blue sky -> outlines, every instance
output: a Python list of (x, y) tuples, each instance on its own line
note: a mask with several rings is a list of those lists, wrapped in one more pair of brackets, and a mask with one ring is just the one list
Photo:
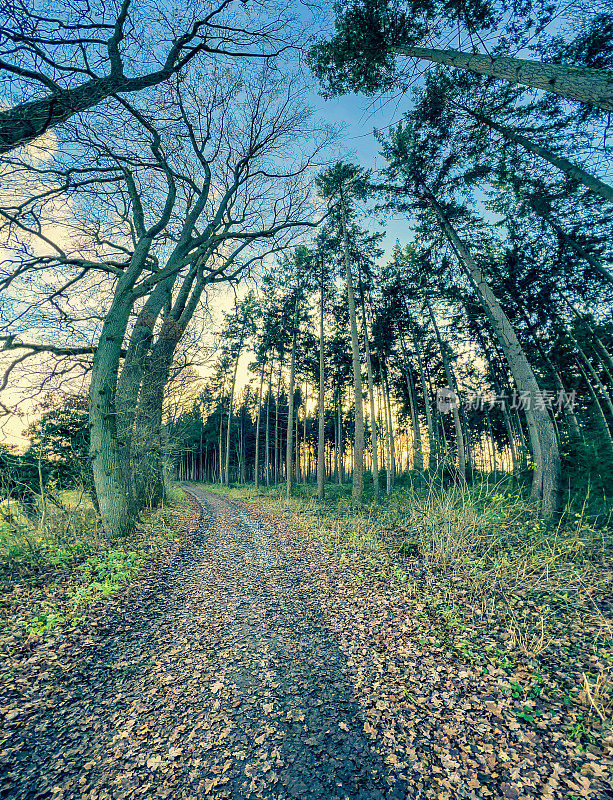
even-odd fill
[[(308, 101), (318, 115), (329, 123), (341, 127), (342, 133), (339, 139), (339, 150), (343, 159), (357, 164), (366, 169), (377, 170), (385, 167), (385, 162), (379, 152), (380, 148), (373, 134), (373, 129), (382, 130), (400, 121), (403, 114), (410, 106), (410, 94), (383, 102), (377, 98), (365, 97), (361, 95), (351, 95), (325, 100), (314, 91)], [(384, 227), (379, 226), (375, 218), (371, 216), (361, 224), (373, 230), (385, 231), (384, 246), (387, 254), (391, 254), (392, 249), (397, 239), (404, 245), (409, 239), (408, 223), (403, 215), (386, 218)]]

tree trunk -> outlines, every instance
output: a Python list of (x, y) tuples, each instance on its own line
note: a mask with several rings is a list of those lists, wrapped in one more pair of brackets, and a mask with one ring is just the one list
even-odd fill
[(501, 134), (505, 138), (521, 146), (527, 151), (548, 162), (574, 180), (584, 185), (591, 191), (609, 202), (613, 202), (613, 188), (565, 158), (552, 152), (543, 146), (531, 141), (525, 137), (485, 116), (464, 106), (459, 106), (475, 119)]
[(296, 350), (298, 327), (298, 314), (299, 310), (298, 295), (296, 295), (292, 336), (292, 346), (290, 364), (290, 370), (288, 394), (288, 416), (286, 442), (286, 495), (287, 499), (291, 499), (293, 484), (293, 444), (294, 410), (295, 374)]
[(233, 373), (229, 397), (229, 406), (226, 436), (225, 467), (224, 476), (224, 486), (229, 487), (229, 473), (230, 451), (231, 423), (232, 419), (234, 395), (238, 366), (241, 353), (245, 329), (245, 323), (243, 325), (240, 336)]
[(317, 498), (323, 501), (325, 494), (325, 362), (324, 339), (324, 268), (323, 257), (321, 261), (320, 292), (319, 347), (319, 382), (318, 413), (318, 437), (317, 460)]
[[(461, 483), (466, 480), (466, 462), (463, 430), (458, 407), (459, 402), (451, 402), (451, 408), (456, 438), (456, 444), (458, 465), (458, 472)], [(427, 306), (441, 354), (445, 375), (449, 389), (457, 395), (455, 378), (450, 365), (447, 353), (448, 344), (443, 340), (434, 314), (429, 302)]]
[(380, 357), (380, 363), (382, 364), (381, 375), (381, 393), (386, 432), (386, 492), (389, 497), (393, 489), (395, 477), (395, 457), (393, 439), (393, 433), (391, 419), (391, 407), (389, 403), (389, 390), (387, 381), (385, 367)]
[(428, 470), (436, 469), (437, 453), (437, 442), (433, 423), (431, 406), (429, 392), (422, 361), (421, 354), (415, 331), (415, 327), (413, 321), (407, 311), (407, 316), (409, 324), (413, 346), (416, 356), (421, 387), (424, 400), (429, 443), (429, 451)]
[(422, 472), (424, 467), (423, 454), (423, 449), (417, 403), (415, 386), (412, 369), (409, 362), (403, 334), (400, 329), (398, 331), (403, 357), (405, 377), (407, 385), (412, 431), (413, 429), (413, 468)]
[(161, 68), (143, 76), (128, 77), (122, 74), (112, 74), (102, 77), (95, 77), (74, 88), (55, 91), (40, 99), (25, 102), (0, 113), (0, 153), (7, 152), (18, 146), (27, 144), (54, 126), (118, 93), (136, 92), (160, 84), (172, 76), (175, 70), (176, 59)]
[(303, 425), (303, 451), (304, 455), (302, 469), (303, 472), (302, 479), (304, 483), (309, 483), (309, 448), (307, 442), (307, 422), (308, 400), (308, 383), (305, 378), (305, 383)]
[(371, 424), (372, 469), (373, 485), (373, 496), (376, 501), (379, 496), (379, 472), (378, 449), (378, 439), (377, 420), (374, 395), (374, 385), (372, 363), (369, 344), (369, 334), (367, 324), (363, 287), (360, 284), (360, 289), (362, 313), (362, 319), (365, 347), (365, 354), (367, 371)]
[(275, 407), (275, 422), (274, 445), (274, 481), (276, 485), (279, 481), (279, 446), (279, 411), (281, 388), (283, 361), (284, 360), (280, 359), (279, 366), (279, 374), (276, 398)]
[(165, 452), (162, 429), (162, 419), (164, 392), (168, 379), (176, 347), (184, 331), (172, 320), (167, 320), (163, 325), (157, 340), (151, 349), (147, 377), (141, 388), (135, 425), (134, 470), (134, 480), (136, 501), (141, 509), (146, 506), (155, 507), (164, 501), (166, 493), (165, 480)]
[(264, 375), (264, 362), (262, 362), (260, 373), (260, 380), (258, 398), (255, 445), (254, 468), (254, 476), (255, 490), (258, 491), (259, 487), (259, 444), (260, 434), (261, 412), (262, 393), (263, 389)]
[(119, 451), (116, 423), (115, 393), (122, 345), (132, 305), (129, 297), (123, 295), (113, 305), (112, 313), (108, 315), (102, 329), (98, 345), (94, 356), (90, 389), (90, 447), (94, 484), (104, 532), (109, 538), (124, 537), (132, 532), (135, 522), (129, 499), (129, 492), (125, 482)]
[(274, 356), (271, 360), (271, 362), (268, 385), (268, 390), (266, 408), (265, 442), (265, 476), (267, 486), (270, 486), (270, 400), (272, 393), (272, 380), (274, 364)]
[(539, 457), (533, 483), (534, 494), (541, 499), (541, 509), (544, 517), (549, 518), (559, 510), (561, 495), (560, 472), (560, 460), (557, 437), (547, 408), (540, 407), (540, 387), (518, 339), (514, 329), (478, 266), (455, 232), (435, 198), (428, 192), (427, 197), (440, 222), (442, 229), (471, 278), (481, 300), (484, 309), (504, 353), (519, 392), (530, 398), (531, 407), (526, 417), (532, 416), (538, 440)]
[(361, 363), (354, 292), (350, 261), (346, 214), (346, 210), (343, 198), (341, 198), (341, 214), (345, 270), (348, 300), (351, 335), (353, 372), (355, 403), (355, 424), (352, 487), (352, 498), (359, 502), (363, 497), (364, 443), (364, 424), (362, 390)]
[(338, 473), (338, 480), (339, 484), (343, 484), (345, 481), (345, 459), (344, 440), (343, 425), (342, 402), (342, 397), (339, 392), (337, 410), (338, 443), (338, 462), (339, 466)]
[(606, 111), (613, 111), (613, 73), (607, 70), (561, 65), (501, 56), (494, 56), (456, 51), (404, 46), (398, 46), (390, 48), (393, 53), (470, 71), (477, 74), (487, 75), (514, 84), (529, 86), (547, 92), (552, 92), (568, 99), (598, 107)]
[(126, 484), (119, 451), (116, 396), (121, 350), (134, 302), (132, 292), (134, 285), (140, 274), (151, 246), (152, 238), (148, 235), (139, 240), (128, 267), (122, 275), (116, 287), (111, 308), (105, 320), (94, 356), (89, 394), (90, 430), (90, 451), (95, 489), (104, 531), (109, 536), (126, 536), (132, 531), (136, 520), (132, 511), (129, 488)]
[(220, 420), (219, 424), (218, 447), (218, 462), (219, 484), (222, 485), (223, 483), (223, 453), (222, 442), (223, 420), (223, 411), (222, 400), (220, 400)]

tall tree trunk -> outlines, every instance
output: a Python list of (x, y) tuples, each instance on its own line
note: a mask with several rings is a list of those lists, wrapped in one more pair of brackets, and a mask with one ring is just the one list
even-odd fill
[(133, 529), (135, 522), (120, 458), (116, 424), (116, 408), (115, 404), (116, 384), (122, 347), (132, 305), (128, 295), (118, 297), (113, 306), (112, 313), (108, 315), (102, 329), (98, 345), (94, 356), (90, 389), (90, 447), (94, 484), (104, 532), (110, 538), (128, 536)]
[(404, 46), (396, 46), (389, 49), (394, 53), (470, 71), (476, 74), (486, 75), (515, 84), (523, 85), (554, 93), (565, 98), (601, 108), (606, 111), (613, 111), (613, 74), (608, 70), (555, 64), (537, 61), (456, 51)]
[(135, 520), (130, 499), (130, 491), (126, 483), (119, 450), (116, 396), (121, 350), (134, 302), (132, 290), (141, 272), (152, 243), (152, 237), (148, 234), (139, 240), (128, 266), (117, 283), (111, 308), (103, 325), (93, 361), (89, 395), (90, 451), (95, 490), (104, 531), (109, 536), (126, 536), (134, 529)]
[(76, 87), (53, 92), (43, 98), (22, 103), (0, 113), (0, 153), (7, 152), (18, 146), (27, 144), (56, 125), (67, 120), (77, 113), (88, 110), (105, 99), (118, 93), (139, 91), (144, 88), (156, 85), (166, 80), (173, 74), (174, 70), (166, 66), (148, 75), (129, 77), (119, 74), (93, 78)]
[(272, 395), (272, 380), (274, 364), (274, 355), (271, 362), (268, 384), (268, 390), (266, 406), (265, 444), (265, 466), (264, 464), (266, 482), (267, 486), (270, 486), (270, 399)]
[(409, 403), (413, 434), (413, 469), (420, 471), (424, 470), (423, 449), (419, 417), (416, 401), (416, 394), (414, 381), (411, 367), (409, 365), (407, 371), (409, 399)]
[(494, 436), (492, 424), (490, 414), (486, 409), (486, 419), (488, 430), (489, 437), (488, 435), (491, 451), (491, 470), (495, 482), (498, 480), (497, 471), (496, 452)]
[(260, 433), (261, 415), (262, 395), (264, 379), (264, 372), (265, 364), (263, 360), (261, 367), (260, 374), (260, 380), (258, 396), (257, 416), (256, 427), (255, 447), (254, 466), (254, 476), (255, 490), (258, 491), (259, 487), (259, 447)]
[[(452, 402), (451, 408), (455, 431), (457, 456), (458, 464), (457, 464), (460, 481), (464, 482), (466, 478), (466, 462), (463, 430), (458, 407), (459, 402)], [(455, 377), (452, 371), (447, 352), (448, 344), (443, 340), (432, 308), (428, 302), (427, 306), (441, 354), (444, 370), (448, 386), (451, 392), (455, 393), (457, 398)]]
[(295, 444), (294, 448), (295, 454), (295, 478), (296, 482), (300, 483), (302, 481), (301, 470), (300, 447), (299, 434), (299, 418), (298, 409), (296, 409), (295, 420)]
[(224, 474), (224, 486), (229, 487), (229, 481), (230, 446), (231, 428), (234, 396), (238, 365), (242, 348), (245, 326), (243, 325), (240, 336), (239, 343), (234, 366), (232, 379), (229, 396), (229, 402), (228, 417), (226, 433), (225, 467)]
[(361, 501), (363, 497), (364, 447), (364, 423), (362, 389), (361, 364), (359, 341), (353, 283), (350, 260), (345, 201), (341, 197), (341, 214), (345, 270), (351, 334), (353, 375), (355, 402), (355, 423), (352, 486), (352, 498), (357, 501)]
[(345, 457), (343, 424), (342, 403), (342, 397), (339, 392), (337, 410), (338, 443), (338, 480), (339, 484), (343, 484), (345, 481)]
[(219, 424), (218, 445), (218, 466), (219, 484), (222, 485), (223, 483), (223, 451), (222, 442), (223, 420), (223, 410), (222, 402), (223, 398), (221, 398), (220, 403), (220, 420)]
[(565, 158), (552, 152), (543, 146), (530, 140), (507, 127), (496, 122), (488, 117), (462, 105), (460, 107), (475, 119), (499, 133), (508, 140), (520, 145), (527, 151), (546, 161), (563, 172), (569, 177), (585, 186), (591, 191), (609, 202), (613, 202), (613, 188)]
[(374, 385), (372, 363), (369, 344), (369, 334), (367, 324), (363, 285), (360, 284), (360, 290), (362, 314), (362, 320), (365, 348), (370, 409), (371, 428), (372, 463), (373, 493), (374, 499), (377, 500), (379, 496), (379, 472), (378, 449), (378, 439), (377, 420), (374, 395)]
[(539, 399), (541, 394), (539, 385), (518, 339), (514, 329), (486, 280), (481, 270), (457, 235), (434, 196), (427, 191), (427, 197), (440, 222), (442, 229), (471, 278), (481, 300), (483, 307), (506, 357), (511, 372), (520, 393), (526, 392), (533, 407), (529, 410), (538, 434), (540, 454), (534, 478), (533, 487), (536, 496), (540, 497), (543, 516), (549, 518), (558, 511), (561, 499), (560, 460), (557, 438), (548, 410), (540, 407)]
[(134, 481), (134, 466), (143, 455), (138, 450), (134, 451), (133, 441), (139, 394), (148, 357), (153, 341), (154, 326), (163, 308), (171, 306), (172, 290), (176, 275), (156, 285), (137, 317), (132, 330), (117, 387), (117, 424), (120, 443), (120, 455), (125, 482), (128, 488), (128, 498), (134, 514), (138, 515), (138, 505), (136, 501), (136, 489)]
[(183, 331), (174, 320), (167, 320), (163, 325), (157, 340), (151, 349), (147, 377), (141, 388), (135, 427), (135, 456), (134, 479), (136, 500), (140, 508), (147, 506), (155, 507), (163, 502), (166, 495), (165, 472), (165, 451), (162, 427), (162, 417), (164, 392), (169, 376), (176, 347)]
[(302, 477), (303, 483), (309, 483), (309, 449), (307, 441), (307, 423), (308, 401), (308, 383), (305, 378), (305, 383), (303, 423), (303, 455), (304, 453), (302, 470), (303, 472)]
[(423, 471), (424, 466), (422, 441), (415, 386), (412, 368), (409, 362), (407, 351), (402, 330), (398, 330), (403, 357), (404, 369), (408, 395), (411, 420), (411, 424), (413, 432), (413, 469)]
[(299, 310), (298, 299), (298, 295), (296, 295), (292, 336), (292, 346), (290, 364), (290, 370), (288, 394), (288, 416), (286, 442), (286, 496), (289, 500), (292, 494), (293, 482), (293, 444), (294, 410), (296, 349), (298, 328), (298, 314)]
[(414, 323), (407, 310), (407, 316), (414, 350), (415, 350), (418, 367), (418, 371), (425, 409), (429, 443), (429, 453), (428, 470), (436, 469), (437, 453), (437, 442), (433, 423), (431, 406), (429, 392), (422, 361), (420, 349), (416, 336)]
[(275, 422), (274, 445), (274, 481), (276, 485), (279, 481), (280, 459), (280, 454), (279, 450), (280, 446), (279, 439), (279, 411), (281, 388), (283, 361), (282, 357), (279, 362), (279, 373), (275, 406)]
[(320, 300), (319, 341), (319, 372), (318, 425), (317, 473), (317, 495), (318, 499), (323, 500), (325, 495), (325, 373), (324, 330), (324, 267), (322, 258), (321, 267)]
[(391, 415), (391, 406), (389, 402), (389, 390), (385, 366), (381, 360), (382, 365), (381, 374), (381, 379), (382, 401), (386, 432), (386, 492), (389, 497), (393, 489), (395, 478), (395, 458), (393, 434)]

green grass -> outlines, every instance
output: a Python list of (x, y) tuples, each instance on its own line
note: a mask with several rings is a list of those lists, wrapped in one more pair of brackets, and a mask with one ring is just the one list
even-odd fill
[(262, 487), (257, 493), (253, 485), (232, 485), (227, 490), (215, 484), (206, 488), (233, 498), (257, 503), (268, 510), (291, 514), (296, 525), (325, 541), (326, 548), (340, 557), (355, 553), (370, 556), (374, 564), (401, 583), (410, 579), (403, 566), (407, 560), (417, 560), (422, 572), (452, 572), (464, 575), (478, 593), (484, 584), (510, 590), (516, 587), (555, 594), (554, 602), (564, 604), (568, 599), (565, 593), (574, 591), (588, 579), (594, 589), (607, 580), (613, 552), (613, 537), (610, 527), (596, 527), (582, 513), (567, 510), (554, 526), (545, 525), (529, 502), (503, 484), (480, 483), (466, 488), (452, 487), (445, 489), (421, 481), (413, 485), (400, 486), (376, 503), (371, 500), (359, 505), (352, 502), (349, 486), (327, 485), (325, 502), (315, 500), (315, 487), (311, 484), (297, 485), (293, 498), (286, 500), (284, 486)]
[(0, 528), (0, 634), (41, 636), (60, 628), (79, 625), (88, 607), (115, 595), (137, 576), (150, 559), (160, 554), (182, 530), (181, 516), (188, 507), (188, 501), (181, 489), (173, 486), (168, 506), (145, 515), (137, 530), (127, 539), (110, 541), (104, 536), (89, 497), (85, 493), (70, 491), (60, 493), (61, 507), (48, 507), (44, 516), (39, 508), (39, 519), (29, 519), (14, 508), (9, 522), (5, 521)]

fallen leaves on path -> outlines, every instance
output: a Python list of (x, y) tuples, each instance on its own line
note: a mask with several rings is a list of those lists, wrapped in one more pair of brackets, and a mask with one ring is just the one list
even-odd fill
[(91, 614), (81, 632), (30, 640), (8, 649), (0, 706), (2, 718), (0, 797), (105, 800), (227, 798), (359, 798), (366, 800), (449, 798), (528, 800), (610, 799), (611, 741), (583, 745), (571, 732), (578, 723), (578, 703), (565, 704), (558, 693), (571, 672), (559, 653), (578, 663), (578, 625), (589, 635), (589, 619), (576, 620), (559, 634), (560, 650), (535, 661), (511, 657), (503, 635), (486, 616), (473, 637), (461, 626), (444, 625), (427, 598), (379, 579), (362, 559), (350, 557), (342, 567), (319, 545), (278, 517), (198, 491), (204, 503), (203, 524), (198, 526), (199, 508), (185, 525), (189, 533), (174, 545), (169, 558), (136, 583), (128, 594)]
[[(330, 625), (337, 635), (353, 675), (355, 689), (365, 716), (364, 729), (386, 761), (397, 773), (413, 776), (415, 797), (450, 798), (507, 798), (511, 800), (560, 800), (564, 798), (612, 798), (611, 781), (613, 762), (604, 742), (587, 745), (572, 735), (584, 717), (580, 706), (563, 696), (560, 687), (567, 689), (572, 670), (564, 661), (576, 656), (575, 674), (580, 674), (582, 662), (577, 654), (577, 627), (590, 628), (586, 618), (562, 631), (558, 645), (539, 662), (510, 656), (503, 632), (492, 625), (470, 640), (462, 625), (447, 626), (418, 595), (371, 576), (367, 559), (354, 556), (341, 565), (330, 557), (321, 543), (309, 538), (291, 519), (259, 510), (251, 503), (247, 504), (262, 521), (274, 527), (290, 553), (300, 553), (315, 590), (322, 599)], [(558, 667), (551, 673), (542, 669), (550, 661)]]

